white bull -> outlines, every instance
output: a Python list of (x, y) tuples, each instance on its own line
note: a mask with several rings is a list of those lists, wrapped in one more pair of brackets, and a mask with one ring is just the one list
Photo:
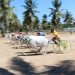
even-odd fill
[(42, 50), (42, 51), (45, 55), (47, 53), (48, 43), (49, 45), (49, 40), (44, 36), (37, 36), (31, 35), (26, 37), (28, 42), (33, 49), (37, 49), (37, 47), (41, 47), (39, 48), (39, 52), (42, 48), (42, 47), (46, 49)]

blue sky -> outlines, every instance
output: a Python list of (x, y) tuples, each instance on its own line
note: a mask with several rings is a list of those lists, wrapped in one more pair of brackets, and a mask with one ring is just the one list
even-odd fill
[[(47, 9), (53, 7), (51, 2), (53, 1), (51, 0), (36, 0), (36, 3), (38, 3), (37, 8), (36, 10), (40, 12), (40, 13), (35, 14), (39, 17), (40, 21), (41, 20), (43, 15), (45, 14), (49, 15), (50, 11), (51, 10)], [(23, 21), (23, 14), (22, 14), (24, 11), (24, 6), (23, 8), (24, 2), (24, 0), (15, 0), (11, 2), (11, 6), (14, 6), (15, 7), (14, 11), (20, 20)], [(61, 10), (62, 9), (67, 9), (70, 13), (71, 11), (71, 13), (75, 19), (75, 0), (61, 0), (62, 2)]]

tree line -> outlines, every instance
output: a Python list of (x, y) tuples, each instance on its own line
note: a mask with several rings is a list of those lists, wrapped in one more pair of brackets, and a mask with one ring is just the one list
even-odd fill
[[(74, 27), (75, 25), (74, 21), (74, 17), (72, 16), (71, 12), (67, 11), (69, 10), (61, 9), (62, 2), (60, 1), (62, 0), (53, 0), (52, 3), (53, 7), (49, 7), (50, 13), (51, 14), (43, 14), (41, 22), (39, 19), (37, 15), (36, 14), (36, 13), (40, 13), (41, 12), (37, 10), (38, 6), (38, 3), (34, 0), (24, 0), (24, 4), (23, 6), (24, 10), (23, 15), (23, 22), (21, 23), (17, 16), (13, 11), (15, 7), (11, 7), (10, 5), (11, 1), (14, 1), (12, 0), (0, 0), (0, 24), (2, 27), (2, 28), (0, 27), (0, 28), (3, 34), (4, 33), (8, 31), (10, 32), (17, 31), (31, 31), (36, 29), (38, 30), (42, 29), (44, 30), (48, 30), (52, 27), (53, 27), (57, 28), (62, 29), (66, 27)], [(51, 18), (49, 22), (47, 19), (49, 17)]]

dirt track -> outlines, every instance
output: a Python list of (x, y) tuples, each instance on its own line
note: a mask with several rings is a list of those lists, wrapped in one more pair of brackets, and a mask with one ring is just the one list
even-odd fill
[[(75, 43), (75, 34), (69, 35), (71, 34), (61, 34), (62, 37), (60, 38), (68, 40), (71, 42), (71, 49), (69, 53), (61, 54), (50, 53), (46, 55), (38, 55), (30, 53), (29, 52), (29, 48), (25, 48), (21, 47), (17, 49), (16, 49), (14, 45), (12, 45), (8, 44), (8, 41), (4, 38), (0, 38), (0, 75), (75, 75), (75, 45), (74, 47)], [(22, 52), (26, 54), (26, 56), (22, 55), (22, 54), (19, 55), (19, 54), (18, 52)], [(49, 48), (50, 50), (50, 47)], [(18, 54), (19, 56), (18, 55), (17, 57)]]

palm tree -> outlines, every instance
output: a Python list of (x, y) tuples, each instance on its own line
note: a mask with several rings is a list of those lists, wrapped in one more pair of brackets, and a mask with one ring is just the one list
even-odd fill
[(53, 27), (57, 28), (59, 26), (61, 14), (60, 8), (62, 3), (61, 2), (60, 0), (54, 0), (52, 1), (53, 7), (54, 8), (48, 8), (52, 11), (51, 12), (49, 16), (52, 16), (51, 22), (53, 26)]
[[(10, 7), (10, 2), (11, 2), (11, 0), (0, 0), (0, 14), (1, 16), (0, 17), (2, 20), (1, 22), (3, 22), (3, 25), (4, 25), (5, 29), (3, 30), (4, 32), (3, 33), (7, 31), (7, 27), (8, 27), (8, 19), (12, 16), (10, 16), (12, 14), (12, 7)], [(4, 30), (5, 30), (5, 31)]]
[(39, 28), (38, 24), (39, 26), (39, 20), (37, 16), (36, 15), (33, 19), (32, 25), (33, 23), (33, 29), (38, 29)]
[(42, 24), (42, 28), (45, 29), (46, 29), (47, 21), (47, 15), (45, 14), (43, 15)]
[(68, 11), (66, 11), (65, 15), (64, 19), (65, 17), (64, 21), (67, 26), (67, 27), (72, 26), (74, 19), (72, 16), (72, 14)]
[(16, 14), (14, 13), (12, 13), (12, 18), (9, 19), (9, 31), (15, 31), (19, 30), (19, 28), (21, 25), (21, 23), (19, 19), (18, 19)]
[(32, 17), (34, 17), (36, 12), (39, 12), (37, 11), (36, 10), (37, 6), (36, 8), (37, 5), (35, 1), (33, 3), (33, 0), (25, 0), (25, 4), (24, 9), (25, 7), (25, 12), (23, 13), (24, 15), (23, 27), (28, 30), (30, 30), (32, 22)]

